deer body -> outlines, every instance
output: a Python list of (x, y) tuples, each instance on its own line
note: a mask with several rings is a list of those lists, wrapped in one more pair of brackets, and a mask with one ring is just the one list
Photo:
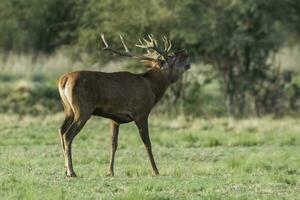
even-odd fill
[[(152, 68), (143, 74), (135, 74), (128, 72), (121, 72), (107, 73), (91, 71), (79, 71), (68, 73), (60, 77), (58, 87), (65, 114), (65, 119), (59, 131), (62, 146), (65, 160), (66, 175), (72, 177), (76, 176), (72, 163), (71, 145), (74, 138), (80, 131), (87, 121), (93, 115), (101, 116), (111, 120), (111, 152), (109, 168), (109, 174), (113, 176), (114, 172), (113, 168), (115, 153), (117, 149), (119, 129), (120, 124), (122, 124), (134, 121), (138, 129), (142, 140), (146, 148), (152, 168), (153, 175), (159, 174), (153, 157), (148, 127), (148, 117), (153, 107), (161, 98), (169, 85), (177, 80), (180, 75), (190, 67), (187, 61), (187, 55), (185, 52), (174, 56), (166, 57), (164, 61), (148, 57), (142, 56), (140, 60), (146, 60)], [(108, 48), (107, 44), (103, 36), (103, 41), (106, 46), (105, 50), (109, 50), (124, 56), (134, 57), (127, 52), (123, 53)], [(126, 50), (128, 50), (122, 38), (121, 38)], [(156, 48), (155, 43), (154, 46), (151, 48)]]
[(120, 124), (131, 122), (142, 116), (148, 116), (152, 108), (155, 104), (162, 96), (169, 84), (167, 78), (159, 71), (150, 70), (143, 74), (135, 74), (127, 72), (121, 72), (107, 73), (91, 71), (79, 71), (66, 74), (61, 77), (59, 81), (59, 89), (62, 95), (66, 96), (67, 101), (66, 104), (74, 105), (75, 104), (82, 104), (87, 115), (96, 115), (111, 119)]

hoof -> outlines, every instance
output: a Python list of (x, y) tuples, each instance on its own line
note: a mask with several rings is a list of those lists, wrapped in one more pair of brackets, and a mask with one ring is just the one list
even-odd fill
[(159, 174), (159, 172), (158, 171), (154, 171), (153, 173), (152, 171), (152, 176), (158, 176)]
[(78, 176), (74, 173), (76, 172), (71, 173), (67, 173), (66, 171), (66, 176), (69, 177), (76, 177)]
[(108, 172), (107, 175), (109, 177), (114, 177), (114, 172)]

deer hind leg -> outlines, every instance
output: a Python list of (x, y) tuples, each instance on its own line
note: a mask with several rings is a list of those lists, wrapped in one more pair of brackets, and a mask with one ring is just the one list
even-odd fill
[(152, 174), (155, 175), (159, 175), (159, 172), (156, 166), (156, 164), (153, 155), (152, 150), (151, 143), (149, 135), (148, 123), (148, 119), (146, 117), (146, 119), (135, 121), (136, 124), (139, 130), (139, 133), (142, 140), (146, 148), (149, 159), (151, 164), (152, 170)]
[(63, 149), (63, 153), (65, 150), (65, 146), (63, 138), (63, 135), (70, 126), (72, 123), (74, 119), (74, 113), (70, 106), (63, 102), (62, 103), (64, 108), (65, 114), (65, 118), (59, 130), (59, 134), (61, 142), (62, 147)]
[(93, 109), (87, 104), (86, 106), (84, 99), (78, 98), (74, 93), (74, 87), (67, 83), (68, 79), (67, 77), (61, 77), (59, 85), (59, 90), (60, 96), (62, 100), (66, 116), (65, 120), (61, 127), (60, 131), (61, 141), (63, 147), (65, 160), (66, 174), (70, 177), (75, 177), (76, 175), (73, 169), (72, 158), (71, 148), (72, 142), (74, 138), (80, 131), (90, 117)]
[(65, 150), (65, 146), (63, 138), (63, 135), (70, 126), (72, 124), (73, 120), (74, 117), (69, 115), (66, 115), (63, 123), (61, 126), (61, 128), (59, 130), (59, 134), (61, 142), (62, 147), (63, 149), (63, 153)]
[[(59, 130), (59, 135), (63, 152), (64, 158), (65, 156), (65, 145), (63, 137), (63, 135), (71, 125), (74, 119), (74, 113), (69, 102), (67, 98), (60, 88), (60, 94), (62, 102), (63, 108), (64, 108), (65, 118)], [(67, 165), (66, 161), (64, 165), (64, 166), (66, 170)]]
[(63, 137), (63, 135), (66, 131), (71, 125), (73, 121), (74, 117), (73, 115), (66, 115), (63, 123), (60, 129), (59, 130), (59, 134), (62, 148), (63, 152), (64, 160), (65, 161), (64, 165), (65, 171), (67, 167), (67, 165), (65, 157), (65, 143)]
[(111, 139), (111, 152), (110, 159), (109, 170), (109, 174), (110, 176), (114, 176), (114, 162), (115, 154), (117, 149), (118, 143), (119, 126), (120, 125), (113, 121), (110, 122)]
[(65, 146), (65, 157), (66, 171), (66, 175), (69, 177), (76, 177), (75, 170), (74, 172), (72, 161), (72, 149), (71, 151), (72, 146), (72, 142), (74, 138), (80, 131), (83, 127), (87, 121), (89, 119), (90, 115), (77, 115), (75, 114), (74, 120), (70, 126), (63, 135), (63, 142)]

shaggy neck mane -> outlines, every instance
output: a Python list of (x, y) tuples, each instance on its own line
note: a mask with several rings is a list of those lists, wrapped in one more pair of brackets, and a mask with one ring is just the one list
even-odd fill
[(153, 68), (142, 74), (142, 78), (143, 76), (149, 84), (152, 90), (156, 97), (155, 103), (162, 97), (169, 85), (169, 80), (168, 73), (163, 71), (160, 69)]

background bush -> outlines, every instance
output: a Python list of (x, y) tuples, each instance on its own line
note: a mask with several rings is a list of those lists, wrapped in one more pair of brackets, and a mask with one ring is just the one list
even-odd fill
[[(277, 63), (275, 58), (281, 49), (299, 44), (300, 22), (300, 6), (297, 0), (255, 0), (251, 1), (219, 0), (214, 1), (202, 0), (171, 1), (163, 0), (123, 0), (119, 1), (107, 0), (98, 1), (94, 0), (65, 1), (49, 0), (0, 0), (0, 50), (2, 54), (2, 64), (6, 66), (7, 55), (14, 53), (21, 54), (25, 53), (33, 55), (33, 60), (44, 54), (51, 56), (57, 52), (62, 52), (74, 61), (84, 63), (85, 68), (99, 69), (110, 61), (118, 59), (114, 55), (101, 53), (100, 33), (105, 33), (110, 44), (117, 48), (121, 47), (118, 34), (123, 34), (132, 51), (142, 53), (139, 49), (133, 48), (138, 38), (144, 37), (150, 33), (154, 33), (158, 38), (166, 34), (173, 42), (173, 46), (178, 49), (187, 48), (190, 52), (192, 61), (209, 69), (195, 69), (169, 90), (164, 101), (162, 110), (169, 105), (176, 105), (176, 113), (181, 112), (193, 115), (197, 114), (206, 115), (206, 110), (211, 111), (212, 115), (228, 115), (239, 117), (252, 115), (259, 116), (272, 113), (276, 116), (298, 112), (299, 91), (298, 64), (292, 70), (286, 71), (282, 63)], [(46, 86), (58, 77), (46, 75), (46, 80), (42, 80), (44, 86), (39, 86), (33, 81), (32, 89), (21, 91), (15, 88), (2, 87), (1, 92), (6, 102), (17, 102), (16, 106), (2, 107), (2, 111), (13, 110), (17, 112), (23, 103), (27, 105), (37, 103), (31, 100), (35, 93), (45, 95), (46, 99), (57, 98), (57, 95), (47, 96), (50, 89)], [(58, 110), (50, 103), (45, 103), (48, 110)], [(55, 70), (55, 66), (51, 66), (48, 71)], [(8, 93), (9, 89), (13, 91), (14, 95)], [(132, 64), (126, 64), (125, 69)], [(5, 79), (4, 72), (1, 77)], [(50, 84), (52, 89), (56, 87)]]

